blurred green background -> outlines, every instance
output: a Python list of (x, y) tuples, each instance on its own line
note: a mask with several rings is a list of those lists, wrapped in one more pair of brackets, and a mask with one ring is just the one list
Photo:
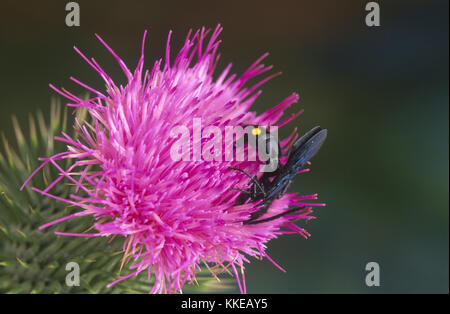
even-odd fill
[[(10, 116), (14, 114), (23, 122), (38, 109), (48, 112), (51, 97), (56, 96), (47, 83), (63, 86), (76, 93), (85, 91), (68, 79), (72, 75), (97, 88), (103, 88), (100, 78), (71, 48), (75, 44), (89, 56), (94, 56), (115, 79), (124, 82), (124, 78), (114, 60), (95, 38), (93, 33), (99, 33), (132, 69), (137, 63), (143, 31), (149, 29), (150, 40), (146, 47), (147, 65), (163, 55), (168, 30), (173, 29), (173, 51), (180, 47), (189, 28), (223, 25), (220, 70), (231, 60), (235, 72), (240, 73), (265, 51), (271, 52), (267, 61), (284, 74), (264, 86), (264, 92), (254, 106), (259, 113), (276, 104), (293, 91), (300, 92), (300, 102), (292, 111), (304, 108), (306, 112), (283, 129), (286, 135), (297, 125), (301, 133), (318, 124), (329, 129), (329, 138), (314, 162), (311, 172), (297, 177), (291, 189), (304, 194), (318, 192), (328, 206), (315, 212), (318, 219), (305, 224), (312, 237), (306, 240), (298, 236), (284, 236), (269, 243), (268, 254), (289, 272), (282, 273), (266, 261), (254, 261), (246, 267), (247, 291), (255, 293), (448, 293), (449, 269), (449, 152), (448, 1), (378, 1), (381, 8), (381, 26), (369, 28), (364, 23), (366, 1), (123, 1), (77, 1), (81, 8), (81, 26), (69, 28), (65, 24), (65, 1), (42, 1), (24, 2), (3, 0), (0, 11), (0, 128), (9, 138), (13, 134)], [(369, 288), (365, 284), (365, 264), (372, 261), (379, 262), (381, 270), (381, 286)]]

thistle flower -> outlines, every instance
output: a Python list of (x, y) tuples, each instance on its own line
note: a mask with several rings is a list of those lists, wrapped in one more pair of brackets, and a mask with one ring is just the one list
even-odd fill
[[(52, 88), (70, 101), (67, 106), (87, 108), (92, 123), (76, 120), (75, 127), (79, 138), (73, 138), (65, 133), (55, 139), (67, 143), (67, 151), (42, 159), (42, 163), (31, 176), (48, 164), (54, 165), (61, 175), (43, 190), (31, 188), (43, 195), (76, 206), (82, 210), (43, 225), (42, 229), (72, 218), (90, 215), (96, 220), (94, 233), (72, 233), (54, 232), (59, 235), (88, 237), (123, 236), (123, 265), (129, 264), (129, 273), (109, 284), (109, 286), (145, 271), (156, 279), (151, 293), (180, 293), (184, 284), (195, 282), (197, 273), (204, 265), (215, 276), (225, 270), (236, 277), (240, 291), (245, 293), (244, 263), (249, 263), (248, 256), (267, 258), (284, 272), (265, 252), (267, 242), (281, 234), (298, 233), (305, 237), (310, 234), (293, 223), (300, 219), (310, 219), (311, 207), (324, 204), (308, 203), (308, 199), (316, 199), (316, 195), (299, 196), (295, 193), (288, 193), (273, 202), (268, 211), (273, 215), (283, 212), (289, 205), (306, 206), (303, 211), (260, 224), (242, 224), (259, 206), (253, 202), (235, 206), (240, 193), (233, 188), (249, 186), (249, 178), (242, 173), (230, 170), (229, 166), (239, 168), (251, 174), (257, 174), (261, 163), (257, 161), (174, 161), (169, 154), (174, 140), (170, 135), (173, 125), (184, 125), (193, 132), (192, 120), (199, 117), (204, 125), (223, 127), (230, 125), (268, 125), (281, 127), (296, 117), (300, 112), (281, 120), (284, 110), (298, 101), (298, 94), (293, 94), (260, 116), (249, 109), (260, 94), (259, 87), (277, 74), (270, 75), (252, 86), (244, 87), (250, 79), (269, 71), (273, 67), (260, 64), (267, 54), (263, 55), (240, 76), (229, 75), (231, 64), (214, 80), (213, 73), (218, 59), (219, 35), (223, 29), (219, 25), (211, 34), (203, 28), (194, 33), (190, 32), (173, 62), (170, 57), (170, 34), (167, 42), (165, 59), (156, 61), (150, 71), (144, 69), (144, 47), (146, 32), (143, 37), (141, 55), (136, 68), (133, 73), (108, 45), (97, 35), (100, 41), (116, 59), (127, 79), (126, 86), (117, 86), (95, 59), (89, 59), (75, 47), (76, 52), (99, 74), (106, 84), (106, 92), (100, 92), (74, 78), (70, 78), (95, 95), (91, 99), (81, 99), (65, 89)], [(75, 193), (64, 199), (52, 194), (52, 189), (64, 179), (76, 186)], [(296, 138), (295, 131), (280, 143), (284, 153)], [(72, 160), (68, 169), (62, 168), (60, 160)], [(189, 144), (204, 144), (208, 139), (201, 138)]]

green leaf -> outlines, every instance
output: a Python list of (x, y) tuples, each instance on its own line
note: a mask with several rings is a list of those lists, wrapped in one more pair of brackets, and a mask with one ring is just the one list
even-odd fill
[[(121, 282), (110, 288), (106, 288), (107, 284), (119, 278), (122, 255), (116, 253), (122, 251), (124, 237), (117, 237), (109, 242), (107, 238), (85, 238), (58, 236), (54, 235), (55, 227), (39, 231), (39, 226), (75, 211), (77, 208), (67, 208), (65, 204), (42, 196), (32, 191), (29, 186), (43, 187), (58, 177), (58, 171), (53, 167), (45, 167), (41, 174), (35, 176), (23, 191), (18, 190), (34, 169), (39, 166), (38, 157), (50, 156), (65, 149), (65, 144), (54, 140), (54, 136), (64, 131), (76, 138), (73, 128), (67, 126), (73, 124), (73, 116), (69, 116), (67, 107), (62, 111), (58, 100), (52, 100), (49, 123), (40, 111), (36, 116), (29, 114), (29, 134), (27, 139), (16, 117), (12, 118), (16, 141), (10, 141), (2, 134), (3, 149), (0, 153), (0, 293), (147, 293), (152, 288), (153, 280), (149, 281), (145, 272)], [(186, 285), (182, 292), (212, 292), (227, 291), (229, 284), (217, 285), (217, 281), (205, 270), (197, 276), (198, 285)], [(68, 232), (83, 232), (92, 226), (93, 218), (81, 217), (58, 224), (57, 230)], [(68, 271), (64, 268), (68, 262), (77, 262), (80, 266), (80, 286), (69, 287), (65, 284)], [(53, 193), (63, 198), (68, 197), (73, 187), (69, 185), (59, 184), (52, 189)], [(81, 109), (76, 112), (77, 119), (81, 122), (88, 118), (87, 110)], [(122, 269), (120, 277), (128, 273), (126, 269)]]

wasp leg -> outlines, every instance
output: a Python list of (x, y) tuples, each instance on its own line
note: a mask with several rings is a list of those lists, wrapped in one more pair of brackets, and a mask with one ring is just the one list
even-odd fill
[(260, 183), (257, 179), (258, 178), (253, 177), (247, 172), (241, 169), (232, 167), (228, 167), (229, 169), (238, 171), (244, 174), (249, 177), (252, 182), (259, 188), (264, 196), (264, 198), (266, 194), (263, 188)]
[(227, 190), (236, 190), (246, 194), (251, 194), (251, 193), (250, 191), (239, 188), (230, 188)]
[(305, 208), (307, 206), (300, 206), (302, 207), (297, 207), (287, 210), (284, 212), (267, 218), (256, 220), (249, 219), (249, 220), (243, 222), (243, 224), (254, 224), (263, 223), (277, 219), (282, 217), (290, 213), (296, 212), (301, 210)]
[(279, 192), (281, 193), (277, 195), (277, 199), (281, 198), (287, 191), (292, 182), (292, 180), (289, 180), (283, 188), (281, 192)]
[(237, 199), (235, 203), (235, 205), (241, 205), (245, 203), (250, 198), (251, 200), (252, 194), (249, 190), (246, 190), (238, 188), (230, 188), (227, 190), (236, 190), (241, 192), (241, 193)]

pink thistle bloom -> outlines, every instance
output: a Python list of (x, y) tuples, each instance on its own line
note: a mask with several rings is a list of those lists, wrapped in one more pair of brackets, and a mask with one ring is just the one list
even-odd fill
[[(219, 25), (209, 37), (204, 28), (188, 36), (173, 62), (170, 58), (170, 35), (167, 43), (165, 59), (156, 61), (150, 71), (144, 69), (144, 35), (141, 55), (134, 73), (98, 35), (97, 37), (115, 58), (127, 78), (126, 86), (117, 86), (96, 60), (88, 58), (75, 47), (76, 52), (99, 74), (106, 84), (106, 92), (97, 91), (74, 78), (70, 78), (96, 96), (90, 99), (82, 99), (64, 89), (52, 88), (69, 100), (68, 106), (87, 108), (92, 122), (75, 121), (78, 138), (72, 138), (64, 133), (56, 139), (67, 143), (67, 151), (42, 159), (43, 163), (31, 176), (50, 163), (60, 171), (60, 176), (43, 190), (32, 189), (44, 195), (79, 207), (81, 211), (41, 226), (45, 228), (78, 216), (91, 215), (96, 218), (95, 233), (77, 234), (55, 232), (60, 235), (93, 237), (120, 235), (124, 237), (124, 260), (133, 257), (129, 274), (114, 281), (109, 286), (144, 271), (156, 279), (151, 293), (180, 293), (184, 284), (195, 282), (196, 273), (205, 265), (214, 274), (227, 270), (235, 276), (241, 292), (245, 294), (244, 264), (249, 262), (248, 257), (268, 258), (275, 266), (284, 271), (265, 252), (267, 242), (281, 234), (298, 233), (306, 238), (310, 234), (293, 223), (301, 219), (311, 219), (311, 207), (325, 205), (308, 202), (318, 195), (299, 196), (295, 193), (287, 193), (272, 203), (266, 214), (271, 216), (281, 213), (289, 206), (306, 206), (303, 210), (264, 223), (250, 224), (243, 223), (259, 205), (254, 203), (235, 205), (240, 192), (232, 189), (249, 187), (249, 178), (241, 172), (230, 170), (229, 167), (240, 168), (253, 175), (258, 174), (261, 161), (173, 161), (169, 152), (174, 139), (169, 136), (173, 125), (186, 125), (192, 133), (192, 118), (200, 118), (203, 125), (217, 126), (223, 128), (228, 125), (269, 125), (281, 127), (296, 117), (300, 112), (280, 121), (284, 110), (298, 101), (298, 94), (293, 94), (260, 116), (249, 109), (261, 92), (258, 88), (276, 74), (267, 77), (252, 86), (244, 87), (250, 79), (269, 71), (273, 67), (260, 64), (267, 54), (261, 57), (240, 76), (229, 75), (231, 64), (214, 80), (213, 73), (218, 58), (219, 36), (222, 30)], [(64, 178), (76, 185), (75, 193), (68, 199), (62, 199), (52, 194), (50, 189)], [(295, 130), (290, 137), (279, 142), (284, 154), (296, 139)], [(58, 162), (67, 159), (74, 161), (68, 169), (63, 169)]]

